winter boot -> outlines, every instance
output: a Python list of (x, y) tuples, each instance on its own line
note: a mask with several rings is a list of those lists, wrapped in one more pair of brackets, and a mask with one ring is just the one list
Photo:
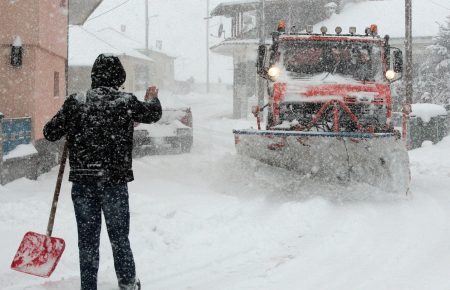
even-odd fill
[(141, 285), (140, 280), (136, 278), (134, 282), (131, 284), (126, 285), (119, 283), (119, 286), (120, 290), (139, 290), (141, 289)]

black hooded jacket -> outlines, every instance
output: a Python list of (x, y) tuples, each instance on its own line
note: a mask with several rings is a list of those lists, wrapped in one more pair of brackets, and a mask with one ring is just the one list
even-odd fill
[(68, 143), (69, 151), (70, 171), (69, 180), (73, 182), (86, 183), (98, 183), (119, 184), (133, 181), (132, 162), (132, 155), (134, 122), (145, 123), (157, 122), (161, 117), (162, 113), (160, 101), (156, 98), (149, 102), (141, 102), (132, 94), (118, 91), (118, 87), (125, 81), (125, 71), (117, 57), (100, 55), (94, 64), (92, 71), (92, 88), (84, 93), (74, 94), (68, 97), (59, 111), (44, 127), (44, 137), (50, 141), (55, 141), (65, 136)]

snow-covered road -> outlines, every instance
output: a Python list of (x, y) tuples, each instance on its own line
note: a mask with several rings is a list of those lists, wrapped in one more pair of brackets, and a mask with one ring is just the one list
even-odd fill
[[(211, 95), (190, 95), (183, 100), (191, 106), (194, 114), (195, 142), (191, 154), (150, 156), (134, 160), (136, 181), (130, 183), (131, 223), (131, 240), (136, 258), (137, 270), (144, 289), (339, 289), (435, 289), (450, 289), (450, 137), (445, 138), (441, 143), (410, 151), (412, 179), (410, 196), (401, 198), (378, 192), (367, 186), (361, 185), (350, 188), (342, 188), (326, 184), (314, 185), (309, 181), (289, 172), (236, 156), (231, 128), (249, 127), (249, 120), (231, 120), (231, 96)], [(57, 173), (56, 168), (36, 181), (21, 179), (0, 188), (0, 289), (23, 289), (36, 290), (79, 289), (76, 226), (70, 196), (70, 183), (64, 182), (53, 235), (66, 239), (67, 247), (60, 264), (50, 279), (44, 280), (8, 270), (11, 260), (24, 233), (29, 230), (45, 232), (51, 198)], [(117, 289), (110, 246), (105, 229), (102, 235), (99, 289), (110, 290)]]

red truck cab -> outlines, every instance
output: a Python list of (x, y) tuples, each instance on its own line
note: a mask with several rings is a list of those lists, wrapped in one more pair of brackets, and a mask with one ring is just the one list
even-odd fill
[[(314, 34), (310, 31), (301, 34), (278, 32), (272, 33), (273, 43), (266, 54), (266, 46), (259, 46), (258, 73), (269, 81), (269, 95), (267, 129), (284, 130), (338, 132), (390, 132), (394, 130), (391, 123), (392, 109), (391, 82), (400, 78), (402, 69), (402, 56), (400, 50), (389, 46), (389, 36), (382, 38), (378, 36), (375, 25), (371, 25), (364, 35), (357, 35), (351, 30), (349, 34), (342, 34), (342, 29), (338, 27), (335, 34), (327, 34), (326, 28), (322, 27), (320, 34)], [(394, 55), (392, 64), (391, 51)]]

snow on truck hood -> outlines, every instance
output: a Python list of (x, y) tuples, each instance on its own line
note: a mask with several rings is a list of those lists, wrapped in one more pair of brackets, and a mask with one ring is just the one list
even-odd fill
[(315, 101), (320, 102), (330, 100), (330, 98), (343, 100), (346, 97), (354, 98), (362, 102), (369, 102), (374, 100), (374, 98), (380, 95), (383, 96), (389, 91), (388, 85), (383, 83), (365, 82), (359, 81), (348, 77), (337, 75), (328, 75), (326, 73), (303, 79), (291, 79), (286, 84), (286, 89), (284, 97), (284, 102)]

